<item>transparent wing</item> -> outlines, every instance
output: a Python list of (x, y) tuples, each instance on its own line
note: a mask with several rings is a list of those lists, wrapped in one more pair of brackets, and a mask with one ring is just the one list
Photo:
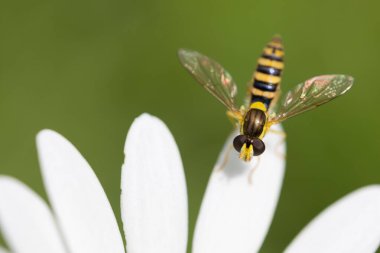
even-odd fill
[(236, 85), (231, 76), (220, 64), (213, 60), (195, 51), (190, 50), (186, 49), (180, 49), (178, 53), (181, 64), (186, 68), (201, 85), (214, 96), (232, 112), (237, 112), (238, 110), (234, 100), (237, 93), (237, 89)]
[(281, 92), (281, 87), (279, 84), (276, 90), (275, 96), (271, 102), (268, 110), (269, 115), (271, 115), (277, 111), (278, 111), (279, 105), (279, 100), (281, 96), (282, 90)]
[(270, 116), (269, 121), (271, 124), (278, 123), (303, 112), (312, 109), (330, 101), (331, 100), (345, 93), (352, 87), (354, 79), (350, 76), (342, 75), (325, 75), (314, 77), (296, 86), (293, 90), (289, 91), (279, 107), (278, 111)]

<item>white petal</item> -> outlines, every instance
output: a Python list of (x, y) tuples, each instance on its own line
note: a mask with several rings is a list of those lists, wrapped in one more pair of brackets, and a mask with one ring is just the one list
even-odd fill
[[(207, 253), (211, 252), (226, 253), (236, 252), (243, 253), (250, 253), (257, 252), (261, 246), (270, 225), (279, 196), (285, 168), (285, 144), (284, 137), (277, 133), (268, 133), (264, 139), (266, 150), (259, 159), (255, 158), (248, 164), (238, 158), (238, 153), (232, 148), (232, 140), (237, 135), (236, 131), (228, 139), (211, 176), (198, 219), (193, 244), (193, 253)], [(272, 128), (277, 131), (282, 130), (280, 126)], [(254, 167), (254, 172), (250, 175)]]
[(101, 253), (110, 252), (115, 253), (124, 252), (124, 248), (121, 236), (111, 207), (105, 193), (92, 169), (86, 161), (72, 144), (56, 132), (49, 130), (42, 130), (37, 137), (37, 144), (44, 182), (47, 190), (48, 195), (65, 239), (71, 252), (76, 253), (83, 253), (87, 252), (96, 253)]
[(4, 237), (10, 247), (14, 252), (23, 253), (64, 253), (65, 249), (61, 239), (51, 212), (45, 202), (36, 194), (30, 189), (22, 183), (15, 179), (8, 177), (0, 176), (0, 227)]
[(175, 253), (186, 252), (187, 238), (187, 197), (185, 179), (180, 155), (174, 139), (165, 124), (158, 119), (147, 114), (143, 114), (134, 121), (128, 133), (124, 151), (126, 156), (122, 173), (122, 193), (121, 200), (122, 216), (127, 244), (127, 253)]
[(343, 198), (326, 209), (305, 227), (289, 246), (286, 251), (287, 253), (306, 252), (310, 253), (317, 252), (331, 253), (350, 252), (371, 253), (376, 251), (380, 244), (380, 185), (375, 186), (370, 186), (359, 189)]

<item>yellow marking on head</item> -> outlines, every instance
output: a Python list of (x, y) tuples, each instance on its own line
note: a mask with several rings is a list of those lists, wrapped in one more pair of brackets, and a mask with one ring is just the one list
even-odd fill
[(255, 102), (251, 104), (250, 107), (252, 109), (257, 109), (261, 110), (265, 112), (267, 111), (267, 109), (264, 103), (260, 102)]
[(258, 62), (259, 64), (264, 66), (271, 67), (278, 69), (283, 69), (284, 67), (284, 63), (282, 62), (277, 61), (263, 58), (261, 58), (263, 57), (259, 58)]
[(252, 87), (251, 90), (251, 92), (253, 95), (262, 96), (269, 99), (273, 99), (276, 95), (276, 92), (264, 91), (261, 90), (254, 87)]
[(240, 155), (240, 159), (242, 159), (247, 162), (251, 160), (253, 156), (254, 153), (253, 149), (253, 145), (252, 147), (251, 143), (247, 149), (246, 143), (244, 143), (242, 148), (241, 149)]
[(259, 72), (255, 72), (254, 77), (256, 79), (259, 81), (261, 81), (273, 84), (278, 84), (280, 82), (281, 78), (277, 76), (270, 75)]
[(274, 49), (269, 47), (265, 47), (263, 51), (264, 51), (264, 54), (269, 55), (273, 55), (273, 54), (277, 57), (282, 57), (284, 56), (284, 52), (282, 50), (278, 49)]

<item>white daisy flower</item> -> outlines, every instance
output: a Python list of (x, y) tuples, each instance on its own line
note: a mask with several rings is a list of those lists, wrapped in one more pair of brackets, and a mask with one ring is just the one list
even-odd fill
[[(37, 145), (43, 178), (51, 208), (38, 195), (18, 180), (4, 176), (0, 177), (0, 229), (10, 250), (0, 248), (0, 253), (120, 253), (124, 252), (135, 253), (185, 253), (187, 248), (188, 218), (186, 185), (180, 154), (173, 138), (166, 126), (157, 118), (144, 114), (135, 120), (128, 134), (125, 147), (126, 156), (122, 171), (121, 188), (121, 215), (123, 222), (124, 233), (127, 243), (125, 248), (114, 214), (104, 191), (90, 166), (70, 142), (57, 133), (50, 130), (44, 130), (38, 134)], [(267, 147), (259, 162), (244, 163), (238, 159), (236, 154), (230, 151), (232, 136), (228, 139), (210, 179), (197, 223), (192, 247), (194, 253), (255, 252), (259, 250), (269, 228), (278, 199), (283, 178), (285, 165), (284, 155), (285, 147), (279, 134), (268, 134), (265, 140)], [(355, 191), (332, 205), (310, 223), (291, 243), (285, 252), (375, 252), (380, 243), (380, 186), (369, 186)], [(255, 171), (249, 176), (255, 166)], [(252, 182), (248, 182), (251, 176)]]

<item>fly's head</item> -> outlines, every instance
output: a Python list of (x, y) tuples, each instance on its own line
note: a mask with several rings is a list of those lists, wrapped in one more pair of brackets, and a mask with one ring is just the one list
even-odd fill
[(240, 152), (240, 157), (242, 160), (247, 161), (247, 162), (251, 160), (253, 156), (258, 156), (262, 154), (265, 150), (265, 146), (264, 142), (260, 139), (256, 137), (250, 137), (247, 135), (239, 135), (234, 138), (233, 143), (234, 148), (239, 152)]

